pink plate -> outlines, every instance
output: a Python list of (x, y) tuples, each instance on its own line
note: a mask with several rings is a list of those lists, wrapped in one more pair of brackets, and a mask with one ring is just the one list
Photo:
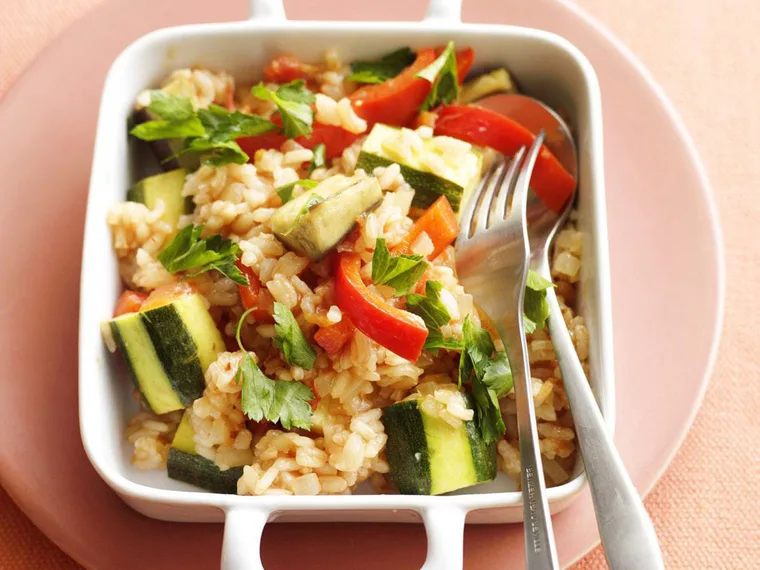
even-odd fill
[[(223, 525), (166, 523), (148, 519), (131, 510), (108, 489), (89, 464), (80, 443), (77, 416), (77, 301), (84, 207), (90, 169), (95, 122), (104, 75), (112, 60), (129, 42), (152, 29), (182, 23), (243, 19), (244, 2), (112, 0), (76, 23), (45, 52), (0, 103), (0, 132), (14, 135), (0, 137), (0, 171), (4, 176), (0, 221), (4, 249), (0, 304), (3, 321), (0, 355), (5, 377), (0, 385), (0, 482), (31, 518), (58, 545), (88, 568), (111, 569), (218, 568)], [(687, 135), (651, 79), (616, 40), (563, 0), (465, 0), (465, 21), (501, 22), (542, 28), (566, 36), (588, 56), (599, 75), (603, 98), (618, 397), (616, 441), (639, 491), (650, 490), (677, 450), (700, 403), (715, 355), (723, 308), (723, 262), (715, 211), (702, 169)], [(419, 568), (425, 555), (425, 538), (420, 525), (270, 524), (264, 534), (263, 557), (267, 569), (313, 567), (318, 560), (331, 569), (367, 568)], [(353, 3), (348, 11), (339, 0), (286, 2), (290, 19), (422, 19), (424, 0), (386, 0), (380, 3)], [(522, 530), (519, 525), (468, 527), (465, 544), (466, 568), (522, 567)], [(588, 493), (554, 519), (559, 555), (565, 566), (589, 551), (599, 541)]]

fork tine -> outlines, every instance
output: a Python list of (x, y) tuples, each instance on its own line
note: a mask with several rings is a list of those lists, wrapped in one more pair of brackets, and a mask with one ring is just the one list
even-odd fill
[(498, 165), (495, 172), (482, 192), (482, 197), (478, 204), (478, 208), (475, 222), (476, 226), (475, 233), (483, 231), (489, 226), (492, 208), (493, 198), (497, 190), (501, 187), (510, 162), (505, 157)]
[(471, 237), (473, 233), (473, 223), (474, 215), (482, 199), (483, 189), (486, 188), (498, 165), (498, 161), (494, 161), (490, 166), (486, 173), (481, 180), (476, 190), (464, 206), (464, 210), (460, 213), (460, 226), (461, 230), (457, 239), (457, 243), (461, 243)]
[(507, 208), (508, 202), (515, 186), (518, 172), (522, 159), (525, 153), (525, 147), (521, 147), (519, 151), (514, 155), (508, 171), (505, 177), (504, 182), (498, 189), (493, 210), (495, 214), (495, 220), (501, 220), (506, 218)]
[(530, 149), (519, 173), (513, 194), (512, 201), (509, 213), (505, 219), (517, 221), (518, 217), (525, 221), (525, 211), (530, 180), (532, 173), (538, 154), (541, 150), (545, 132), (542, 130), (536, 138)]

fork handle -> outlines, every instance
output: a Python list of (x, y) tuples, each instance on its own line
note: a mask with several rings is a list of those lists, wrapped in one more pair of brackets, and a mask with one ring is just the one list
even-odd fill
[(532, 383), (527, 373), (529, 364), (526, 339), (516, 317), (510, 325), (499, 331), (503, 338), (515, 340), (505, 344), (513, 378), (517, 411), (517, 420), (521, 473), (526, 570), (559, 570), (559, 566), (545, 487), (533, 401)]
[[(574, 347), (553, 288), (549, 288), (546, 293), (550, 311), (549, 330), (557, 357), (574, 422), (595, 508), (597, 523), (608, 564), (611, 570), (662, 570), (664, 566), (654, 527), (630, 478), (610, 436)], [(548, 266), (546, 271), (541, 273), (548, 278)]]

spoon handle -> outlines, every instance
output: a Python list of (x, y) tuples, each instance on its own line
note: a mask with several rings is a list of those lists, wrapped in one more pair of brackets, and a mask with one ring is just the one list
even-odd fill
[(663, 570), (664, 566), (654, 527), (616, 449), (611, 436), (608, 432), (574, 347), (553, 288), (548, 288), (547, 299), (550, 308), (549, 329), (557, 357), (574, 422), (582, 456), (590, 486), (598, 526), (607, 561), (611, 570)]

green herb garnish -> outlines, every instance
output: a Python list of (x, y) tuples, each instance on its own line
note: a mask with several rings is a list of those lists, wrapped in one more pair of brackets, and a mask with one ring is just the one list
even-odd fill
[(285, 304), (274, 302), (274, 315), (276, 336), (273, 340), (274, 344), (280, 349), (286, 362), (290, 365), (296, 365), (306, 370), (311, 370), (315, 362), (316, 352), (309, 344), (291, 310)]
[(478, 415), (478, 424), (484, 439), (487, 443), (497, 441), (506, 430), (497, 399), (511, 390), (513, 386), (513, 380), (507, 357), (504, 352), (496, 352), (494, 344), (488, 331), (474, 324), (467, 315), (463, 323), (462, 331), (464, 348), (460, 357), (459, 372), (459, 386), (466, 382), (471, 382)]
[(245, 354), (241, 360), (235, 378), (236, 382), (241, 386), (241, 405), (243, 413), (252, 420), (257, 421), (267, 420), (273, 422), (278, 422), (286, 429), (298, 428), (310, 429), (312, 410), (309, 402), (315, 398), (308, 386), (297, 381), (273, 380), (264, 375), (250, 354), (243, 348), (240, 338), (240, 330), (244, 321), (252, 309), (242, 315), (237, 325), (236, 336), (238, 344)]
[(529, 334), (534, 332), (537, 328), (542, 329), (549, 314), (549, 306), (546, 297), (546, 290), (554, 286), (551, 281), (545, 279), (533, 270), (529, 270), (527, 275), (524, 302), (524, 320), (523, 318), (525, 332)]
[(250, 420), (258, 421), (267, 420), (274, 423), (278, 422), (286, 429), (298, 428), (310, 430), (312, 410), (309, 402), (314, 399), (314, 395), (310, 388), (301, 382), (295, 381), (273, 380), (264, 375), (248, 352), (241, 360), (236, 377), (237, 384), (241, 384), (242, 411)]
[(417, 77), (424, 78), (432, 84), (431, 90), (422, 105), (421, 110), (425, 111), (435, 107), (441, 104), (446, 104), (453, 101), (457, 98), (459, 89), (456, 56), (453, 42), (449, 42), (444, 50), (438, 58), (431, 64), (417, 74)]
[(314, 147), (313, 152), (313, 157), (311, 162), (309, 166), (309, 175), (316, 169), (325, 166), (326, 162), (325, 154), (326, 150), (326, 147), (324, 143), (319, 143)]
[(174, 138), (184, 139), (183, 147), (166, 161), (187, 153), (197, 153), (203, 156), (205, 164), (216, 167), (231, 163), (243, 164), (250, 159), (236, 142), (237, 138), (262, 134), (273, 130), (276, 126), (264, 118), (235, 111), (231, 112), (213, 103), (209, 108), (195, 111), (189, 98), (167, 94), (159, 90), (150, 91), (151, 101), (148, 109), (161, 119), (144, 122), (134, 127), (129, 133), (142, 140), (151, 141)]
[(307, 179), (297, 180), (291, 183), (280, 186), (275, 189), (284, 204), (290, 201), (293, 197), (293, 193), (296, 186), (299, 186), (307, 190), (311, 189), (317, 186), (320, 183), (316, 180)]
[(351, 63), (351, 73), (346, 79), (359, 83), (365, 83), (374, 84), (381, 83), (398, 75), (408, 66), (413, 63), (416, 57), (415, 53), (408, 47), (404, 47), (387, 54), (376, 60), (370, 61), (355, 61)]
[(398, 296), (404, 295), (414, 287), (428, 267), (422, 255), (400, 255), (392, 256), (388, 250), (385, 238), (377, 238), (372, 261), (372, 280), (377, 284), (385, 284), (394, 288)]
[(306, 88), (303, 80), (295, 80), (280, 87), (275, 91), (268, 90), (262, 82), (253, 87), (251, 91), (254, 96), (260, 99), (273, 102), (278, 108), (283, 125), (283, 132), (289, 138), (294, 138), (300, 136), (309, 136), (312, 130), (313, 114), (311, 106), (315, 101), (315, 95)]
[(237, 259), (241, 252), (240, 247), (235, 243), (216, 234), (204, 240), (200, 237), (203, 227), (190, 225), (182, 229), (174, 238), (158, 255), (158, 259), (170, 273), (193, 270), (187, 277), (192, 277), (213, 270), (217, 270), (238, 284), (248, 285), (247, 279), (235, 265)]
[(428, 336), (422, 349), (434, 351), (440, 348), (448, 350), (462, 350), (462, 343), (453, 338), (444, 338), (440, 328), (451, 322), (451, 315), (439, 297), (442, 287), (441, 283), (434, 281), (427, 281), (425, 285), (426, 291), (425, 296), (417, 294), (407, 294), (406, 299), (406, 306), (407, 310), (419, 316), (423, 319), (428, 330)]
[(170, 138), (177, 138), (201, 136), (205, 134), (205, 129), (194, 110), (190, 99), (167, 94), (158, 90), (150, 91), (150, 103), (147, 109), (162, 119), (149, 121), (137, 125), (131, 130), (131, 134), (143, 140), (152, 141)]

